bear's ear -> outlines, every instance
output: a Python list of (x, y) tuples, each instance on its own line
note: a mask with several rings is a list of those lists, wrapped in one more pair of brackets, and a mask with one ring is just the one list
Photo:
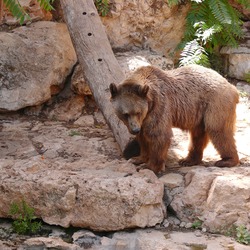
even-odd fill
[(118, 91), (117, 86), (113, 83), (111, 83), (109, 87), (111, 95), (112, 99), (113, 98), (117, 95)]
[(145, 86), (139, 86), (138, 91), (139, 96), (143, 97), (147, 97), (146, 96), (149, 90), (149, 86), (147, 85), (143, 85)]

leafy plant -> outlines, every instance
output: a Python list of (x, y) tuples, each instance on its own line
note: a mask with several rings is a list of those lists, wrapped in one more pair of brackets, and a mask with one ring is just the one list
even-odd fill
[(41, 222), (39, 222), (33, 221), (37, 218), (34, 214), (34, 209), (29, 206), (23, 199), (20, 203), (13, 202), (11, 205), (10, 211), (10, 215), (14, 217), (15, 219), (12, 226), (13, 226), (14, 231), (18, 233), (19, 234), (29, 234), (38, 232), (41, 228)]
[[(217, 52), (220, 46), (231, 46), (236, 47), (238, 44), (238, 40), (243, 37), (241, 15), (237, 10), (233, 8), (227, 0), (190, 0), (191, 6), (186, 18), (186, 28), (183, 41), (179, 44), (178, 49), (183, 49), (181, 54), (180, 65), (184, 65), (192, 63), (201, 64), (209, 67), (209, 61), (210, 55)], [(243, 6), (250, 9), (250, 4), (248, 0), (236, 0)], [(170, 6), (181, 2), (177, 0), (167, 0)]]
[(194, 221), (192, 225), (192, 228), (195, 229), (200, 229), (202, 225), (202, 221), (198, 219), (199, 220)]
[(101, 16), (107, 16), (108, 13), (110, 9), (109, 4), (109, 0), (95, 0), (94, 2), (98, 12)]
[(236, 240), (240, 243), (247, 245), (250, 245), (250, 234), (247, 229), (244, 225), (241, 225), (237, 227), (236, 230)]
[[(6, 8), (7, 8), (18, 21), (19, 19), (20, 24), (22, 25), (25, 21), (30, 19), (29, 15), (28, 14), (20, 4), (21, 3), (17, 0), (0, 0), (0, 6), (3, 2)], [(44, 10), (49, 11), (53, 9), (52, 5), (51, 4), (55, 1), (53, 0), (37, 0), (37, 1)], [(0, 20), (2, 20), (2, 15), (0, 15)]]

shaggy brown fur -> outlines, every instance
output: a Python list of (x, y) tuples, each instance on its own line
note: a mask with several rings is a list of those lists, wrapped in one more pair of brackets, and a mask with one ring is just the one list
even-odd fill
[(142, 67), (136, 70), (132, 75), (119, 85), (111, 84), (110, 89), (112, 95), (111, 100), (113, 104), (117, 115), (127, 126), (130, 133), (135, 134), (140, 146), (140, 156), (133, 159), (135, 164), (147, 163), (148, 167), (156, 173), (165, 169), (165, 162), (172, 135), (172, 127), (176, 127), (190, 132), (190, 139), (189, 153), (187, 157), (179, 162), (182, 165), (196, 165), (202, 162), (203, 151), (210, 139), (220, 155), (222, 159), (216, 162), (216, 166), (223, 167), (231, 167), (237, 165), (239, 161), (234, 138), (234, 133), (236, 117), (236, 105), (239, 99), (237, 89), (224, 78), (216, 72), (210, 69), (195, 65), (192, 65), (169, 71), (163, 71), (157, 68), (150, 66)]

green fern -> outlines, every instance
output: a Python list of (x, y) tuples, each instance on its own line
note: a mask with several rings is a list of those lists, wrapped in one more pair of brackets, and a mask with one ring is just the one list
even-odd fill
[(232, 19), (229, 12), (229, 9), (226, 3), (225, 4), (223, 0), (209, 0), (208, 4), (209, 6), (209, 8), (213, 14), (215, 18), (216, 19), (222, 24), (230, 24), (232, 23)]
[(180, 63), (179, 61), (180, 66), (182, 66), (192, 64), (197, 64), (202, 65), (208, 67), (210, 66), (209, 59), (207, 54), (205, 50), (202, 46), (198, 44), (197, 40), (193, 40), (187, 43), (186, 44), (181, 54)]
[(51, 4), (55, 1), (53, 0), (37, 0), (37, 1), (42, 8), (47, 11), (50, 11), (54, 9)]
[[(186, 28), (183, 41), (178, 45), (176, 49), (184, 49), (187, 45), (186, 50), (189, 50), (188, 58), (193, 58), (189, 56), (191, 52), (190, 49), (194, 49), (193, 54), (194, 55), (198, 56), (197, 53), (200, 52), (200, 60), (191, 60), (200, 63), (204, 60), (204, 57), (208, 58), (214, 53), (222, 46), (231, 46), (236, 47), (238, 44), (238, 40), (243, 37), (243, 32), (241, 26), (242, 26), (241, 15), (238, 11), (231, 6), (227, 0), (191, 0), (191, 6), (186, 18)], [(249, 0), (236, 0), (245, 7), (249, 8), (250, 6)], [(182, 58), (187, 54), (182, 52), (181, 64), (182, 66), (183, 62), (187, 63), (188, 62)], [(199, 46), (203, 47), (203, 51), (195, 45), (194, 40), (196, 40)], [(177, 0), (168, 0), (169, 4), (174, 4)]]
[(107, 16), (108, 13), (110, 9), (109, 4), (109, 0), (94, 0), (95, 5), (99, 14), (102, 16)]
[[(3, 0), (3, 2), (5, 5), (8, 10), (9, 8), (9, 10), (16, 19), (19, 20), (19, 21), (21, 25), (26, 21), (31, 19), (24, 9), (20, 4), (18, 0)], [(42, 8), (46, 10), (47, 11), (52, 10), (53, 8), (51, 4), (55, 0), (38, 0), (38, 2)], [(0, 18), (2, 18), (1, 16)]]
[(13, 15), (15, 17), (20, 21), (20, 24), (23, 24), (25, 20), (26, 20), (30, 19), (29, 15), (28, 15), (20, 4), (19, 1), (15, 0), (3, 0), (3, 1), (5, 5)]

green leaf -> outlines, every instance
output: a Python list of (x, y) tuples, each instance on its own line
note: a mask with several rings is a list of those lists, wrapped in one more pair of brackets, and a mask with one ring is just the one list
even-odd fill
[[(9, 9), (9, 10), (16, 19), (19, 20), (20, 24), (22, 25), (25, 21), (30, 20), (30, 17), (26, 12), (22, 6), (21, 6), (19, 1), (17, 0), (3, 0), (4, 3), (7, 9)], [(54, 0), (37, 0), (40, 6), (47, 11), (49, 11), (53, 9), (52, 5), (50, 4), (54, 2)]]
[(5, 5), (13, 15), (15, 17), (19, 20), (21, 25), (25, 22), (23, 21), (30, 19), (29, 15), (28, 15), (20, 4), (18, 0), (3, 0), (3, 1)]
[(181, 54), (181, 56), (179, 64), (181, 66), (183, 66), (191, 64), (197, 64), (202, 65), (208, 67), (210, 66), (209, 60), (207, 54), (205, 50), (202, 46), (198, 44), (197, 40), (192, 40), (186, 44)]
[(229, 4), (222, 0), (209, 0), (209, 7), (211, 11), (215, 17), (216, 19), (220, 21), (220, 23), (229, 24), (230, 24), (232, 23), (232, 19), (229, 13), (228, 6)]
[(12, 225), (13, 225), (13, 229), (19, 234), (25, 234), (34, 233), (41, 229), (41, 222), (37, 222), (33, 220), (37, 218), (34, 214), (34, 208), (30, 207), (23, 199), (21, 202), (17, 203), (12, 203), (11, 206), (10, 211), (10, 215), (14, 216), (15, 219)]
[(96, 8), (97, 8), (98, 13), (102, 16), (106, 16), (108, 13), (110, 9), (109, 4), (109, 0), (94, 0)]
[(54, 0), (37, 0), (37, 1), (42, 8), (47, 11), (54, 10), (53, 6), (50, 4), (54, 2)]

